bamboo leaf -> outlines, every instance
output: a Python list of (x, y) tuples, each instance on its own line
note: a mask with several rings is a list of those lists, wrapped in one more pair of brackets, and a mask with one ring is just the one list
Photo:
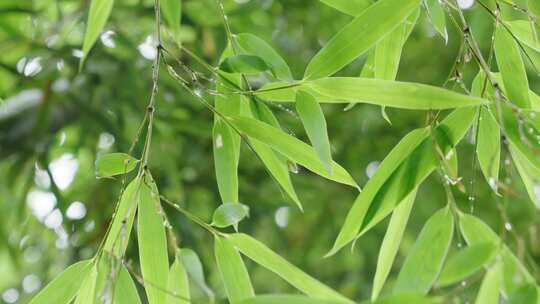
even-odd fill
[(489, 242), (487, 243), (480, 243), (469, 246), (449, 258), (442, 271), (439, 277), (438, 284), (441, 286), (446, 286), (460, 282), (484, 267), (489, 262), (493, 259), (497, 252), (497, 246)]
[(530, 108), (528, 81), (524, 65), (521, 57), (521, 53), (518, 45), (509, 32), (502, 26), (497, 26), (495, 33), (494, 48), (497, 62), (509, 101), (522, 108)]
[(260, 57), (269, 65), (271, 69), (275, 74), (276, 78), (283, 80), (292, 80), (293, 78), (289, 67), (285, 61), (270, 45), (260, 38), (252, 34), (248, 33), (242, 33), (235, 36), (236, 41), (242, 50), (248, 54), (252, 55), (256, 55)]
[(181, 20), (182, 9), (181, 4), (181, 0), (160, 0), (160, 7), (165, 20), (167, 24), (170, 28), (175, 41), (179, 43), (180, 26)]
[(95, 165), (96, 177), (101, 178), (105, 177), (109, 177), (120, 174), (125, 174), (130, 172), (135, 169), (139, 161), (133, 157), (125, 153), (109, 153), (107, 154), (99, 155), (95, 161)]
[(305, 72), (304, 79), (315, 79), (332, 75), (356, 58), (364, 53), (391, 32), (413, 12), (419, 6), (420, 0), (381, 0), (372, 5), (355, 18), (338, 32), (312, 59), (308, 65)]
[(416, 195), (416, 190), (414, 190), (393, 211), (391, 219), (379, 251), (379, 253), (371, 298), (374, 302), (378, 297), (389, 274), (399, 248), (403, 236)]
[(429, 298), (423, 295), (413, 294), (401, 294), (397, 295), (390, 295), (374, 301), (364, 301), (360, 304), (401, 304), (405, 303), (424, 304), (434, 304), (439, 303), (437, 304), (445, 303), (438, 298)]
[(249, 275), (240, 255), (234, 246), (226, 239), (221, 239), (216, 236), (214, 245), (215, 255), (217, 263), (229, 302), (232, 303), (238, 303), (245, 299), (251, 298), (255, 296)]
[(475, 303), (478, 304), (484, 304), (499, 303), (499, 292), (501, 284), (502, 268), (500, 263), (495, 263), (487, 272), (483, 280), (478, 294)]
[(228, 57), (220, 63), (220, 69), (225, 72), (230, 73), (251, 74), (255, 74), (270, 70), (270, 67), (260, 56), (241, 54)]
[(427, 294), (435, 281), (441, 270), (449, 248), (451, 243), (454, 228), (453, 217), (448, 206), (436, 212), (425, 224), (413, 247), (410, 251), (399, 273), (394, 289), (394, 294), (407, 293), (412, 293)]
[(189, 283), (188, 279), (187, 272), (183, 263), (181, 255), (181, 249), (177, 253), (176, 251), (175, 259), (169, 270), (167, 288), (168, 292), (166, 299), (166, 304), (190, 304), (190, 296)]
[(441, 36), (447, 44), (448, 40), (448, 34), (446, 28), (445, 12), (440, 1), (438, 0), (428, 0), (426, 1), (428, 13), (432, 24), (436, 30)]
[(229, 117), (229, 121), (238, 129), (249, 137), (261, 142), (280, 153), (292, 161), (297, 163), (305, 167), (311, 171), (321, 176), (337, 182), (357, 187), (356, 183), (346, 170), (336, 163), (332, 162), (332, 170), (333, 174), (330, 176), (325, 169), (324, 164), (320, 161), (315, 152), (309, 145), (265, 123), (246, 117)]
[(513, 21), (509, 21), (504, 23), (514, 35), (518, 39), (523, 43), (538, 52), (540, 52), (540, 40), (536, 36), (538, 33), (535, 34), (532, 30), (530, 22), (525, 20), (517, 20)]
[(117, 280), (115, 284), (114, 299), (113, 303), (118, 304), (140, 304), (141, 302), (135, 285), (131, 276), (126, 268), (122, 265), (119, 272)]
[(341, 12), (353, 16), (357, 16), (363, 12), (367, 8), (373, 4), (373, 0), (319, 0), (328, 6), (332, 7)]
[(208, 286), (206, 282), (203, 269), (202, 264), (197, 254), (193, 250), (186, 248), (181, 248), (180, 254), (183, 264), (189, 277), (194, 285), (205, 294), (209, 302), (213, 304), (215, 296), (213, 292)]
[(95, 303), (96, 297), (96, 285), (98, 278), (98, 274), (97, 267), (93, 266), (90, 271), (85, 277), (79, 278), (76, 279), (82, 280), (82, 283), (75, 300), (74, 304), (91, 304)]
[(86, 277), (90, 272), (92, 265), (90, 260), (83, 260), (68, 267), (63, 271), (31, 300), (29, 304), (55, 304), (70, 303), (76, 295), (82, 283), (81, 277), (82, 278)]
[(142, 276), (146, 283), (145, 290), (150, 304), (160, 304), (165, 303), (166, 294), (164, 291), (167, 286), (168, 274), (169, 270), (167, 248), (167, 242), (159, 196), (155, 183), (149, 173), (146, 173), (140, 189), (139, 198), (138, 225), (138, 234), (139, 254)]
[(538, 191), (538, 184), (540, 180), (540, 170), (535, 167), (527, 158), (524, 154), (519, 151), (520, 150), (510, 143), (509, 147), (510, 153), (514, 164), (520, 176), (528, 194), (531, 200), (537, 208), (540, 208), (540, 194)]
[(310, 94), (304, 91), (298, 91), (296, 98), (296, 108), (308, 136), (314, 148), (317, 155), (326, 168), (329, 175), (332, 175), (332, 162), (331, 149), (327, 131), (327, 126), (323, 111), (320, 106)]
[(257, 240), (245, 234), (237, 233), (227, 235), (227, 239), (242, 253), (258, 264), (275, 273), (288, 282), (293, 286), (307, 295), (314, 298), (336, 301), (342, 303), (353, 303), (351, 301), (317, 280), (305, 273), (301, 270), (284, 259)]
[(480, 167), (491, 188), (497, 191), (500, 162), (500, 129), (497, 121), (489, 108), (480, 108), (480, 117), (478, 123), (478, 136), (477, 151), (476, 151)]
[(238, 176), (237, 172), (238, 164), (238, 156), (239, 148), (237, 147), (238, 139), (234, 138), (233, 130), (220, 118), (216, 118), (213, 127), (213, 136), (214, 140), (213, 145), (214, 160), (216, 177), (218, 182), (218, 189), (223, 202), (238, 202)]
[(108, 19), (111, 13), (114, 1), (115, 0), (92, 0), (90, 4), (88, 19), (87, 21), (82, 50), (83, 52), (83, 56), (80, 62), (80, 69), (81, 69), (88, 54), (91, 49), (105, 26)]
[(508, 296), (507, 304), (536, 304), (538, 300), (538, 291), (537, 287), (533, 284), (525, 284), (518, 288)]
[(218, 207), (215, 211), (213, 215), (213, 219), (211, 225), (222, 228), (237, 224), (244, 218), (249, 216), (249, 207), (243, 204), (237, 203), (224, 203)]
[(244, 300), (237, 303), (242, 304), (280, 304), (284, 303), (291, 304), (337, 304), (341, 302), (317, 299), (309, 297), (298, 295), (276, 294), (270, 294), (268, 295), (261, 295)]

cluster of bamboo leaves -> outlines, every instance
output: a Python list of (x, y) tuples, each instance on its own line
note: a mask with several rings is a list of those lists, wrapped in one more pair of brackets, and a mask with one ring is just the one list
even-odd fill
[[(217, 183), (223, 205), (215, 211), (212, 223), (203, 222), (160, 195), (145, 160), (123, 153), (104, 154), (96, 162), (96, 176), (103, 177), (126, 174), (138, 168), (138, 173), (123, 190), (107, 234), (94, 258), (72, 264), (41, 291), (30, 303), (142, 303), (133, 279), (143, 284), (148, 304), (191, 303), (193, 293), (201, 294), (209, 302), (215, 301), (213, 293), (206, 283), (199, 258), (192, 249), (180, 248), (160, 204), (167, 202), (214, 235), (216, 260), (229, 303), (354, 303), (347, 298), (304, 272), (257, 240), (243, 233), (226, 233), (219, 229), (233, 226), (236, 231), (240, 222), (249, 215), (249, 207), (240, 203), (238, 173), (241, 143), (245, 142), (261, 162), (288, 199), (303, 210), (303, 205), (291, 181), (290, 167), (300, 166), (326, 179), (356, 188), (359, 192), (327, 257), (331, 256), (350, 243), (361, 242), (360, 237), (389, 215), (390, 221), (381, 246), (369, 301), (379, 303), (430, 303), (444, 301), (444, 297), (428, 296), (433, 287), (454, 286), (476, 274), (483, 278), (475, 303), (498, 303), (501, 296), (511, 303), (538, 303), (539, 286), (529, 271), (491, 228), (480, 219), (459, 209), (449, 194), (448, 204), (428, 219), (400, 269), (395, 284), (388, 295), (380, 296), (395, 259), (419, 186), (433, 172), (441, 174), (445, 188), (461, 184), (457, 170), (457, 146), (472, 127), (476, 140), (476, 156), (485, 180), (498, 195), (504, 184), (499, 181), (501, 149), (508, 149), (532, 202), (540, 208), (540, 137), (540, 97), (529, 89), (524, 60), (532, 60), (534, 65), (540, 63), (528, 56), (529, 52), (540, 51), (540, 2), (529, 0), (527, 8), (520, 0), (511, 4), (526, 11), (529, 21), (508, 21), (500, 12), (497, 1), (478, 1), (477, 8), (486, 10), (493, 19), (495, 30), (490, 57), (482, 56), (457, 2), (433, 0), (320, 0), (353, 18), (309, 61), (302, 79), (295, 81), (287, 64), (271, 46), (253, 34), (232, 32), (222, 11), (229, 42), (216, 69), (210, 69), (216, 78), (214, 103), (194, 93), (214, 113), (213, 148)], [(357, 104), (366, 103), (386, 107), (435, 113), (425, 127), (410, 131), (389, 153), (362, 190), (346, 169), (332, 159), (332, 151), (321, 103)], [(468, 95), (424, 84), (395, 81), (403, 48), (422, 11), (428, 14), (436, 31), (447, 40), (447, 23), (451, 20), (462, 30), (464, 48), (473, 54), (479, 70)], [(242, 257), (246, 257), (287, 281), (304, 295), (260, 295), (255, 293)], [(111, 14), (113, 0), (91, 0), (80, 68)], [(285, 132), (269, 106), (273, 103), (292, 103), (309, 139), (309, 144)], [(160, 31), (160, 11), (168, 32), (180, 47), (179, 33), (181, 13), (180, 0), (157, 0), (156, 5), (157, 30)], [(139, 248), (140, 276), (123, 258), (135, 221)], [(354, 77), (333, 77), (336, 72), (364, 54), (368, 57), (363, 69)], [(260, 88), (253, 88), (248, 77), (264, 73), (270, 81)], [(448, 252), (453, 240), (463, 238), (468, 245), (449, 257)], [(190, 90), (189, 84), (167, 63), (170, 72), (181, 81), (184, 88)], [(151, 118), (146, 138), (151, 138)], [(499, 72), (491, 71), (495, 60)]]

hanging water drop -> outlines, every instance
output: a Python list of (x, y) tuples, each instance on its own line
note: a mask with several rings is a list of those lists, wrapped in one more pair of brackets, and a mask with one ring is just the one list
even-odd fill
[(512, 224), (508, 222), (507, 221), (504, 225), (504, 227), (507, 231), (511, 231), (513, 228)]
[(220, 135), (219, 133), (216, 137), (215, 141), (215, 145), (217, 149), (219, 149), (223, 147), (223, 141), (221, 133)]

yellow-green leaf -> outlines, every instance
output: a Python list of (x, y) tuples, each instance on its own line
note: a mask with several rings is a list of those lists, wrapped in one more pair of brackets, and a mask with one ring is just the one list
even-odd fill
[(249, 275), (240, 255), (237, 250), (230, 242), (227, 238), (222, 239), (216, 236), (214, 246), (215, 256), (217, 263), (229, 302), (234, 304), (246, 299), (253, 297), (255, 296)]
[(331, 7), (332, 7), (341, 12), (353, 16), (357, 16), (363, 12), (368, 7), (373, 4), (373, 0), (319, 0), (322, 2)]
[(128, 271), (124, 265), (122, 265), (119, 272), (117, 281), (115, 283), (114, 299), (113, 303), (118, 304), (140, 304), (141, 302), (135, 285), (131, 276)]
[(483, 280), (478, 294), (476, 299), (475, 304), (486, 304), (499, 303), (499, 296), (501, 283), (502, 271), (502, 265), (498, 262), (489, 268)]
[(95, 165), (96, 177), (100, 178), (105, 177), (109, 177), (120, 174), (125, 174), (130, 172), (135, 169), (139, 160), (136, 159), (128, 154), (124, 153), (109, 153), (107, 154), (99, 155), (95, 161)]
[(84, 36), (83, 47), (82, 46), (83, 56), (80, 62), (81, 69), (87, 56), (97, 39), (101, 33), (111, 13), (114, 2), (114, 0), (91, 0), (88, 18), (86, 26), (86, 31)]
[(222, 228), (237, 224), (244, 218), (249, 216), (249, 207), (243, 204), (237, 203), (224, 203), (218, 207), (215, 211), (213, 215), (213, 219), (211, 225)]
[(187, 272), (183, 263), (180, 251), (176, 253), (174, 261), (170, 268), (168, 276), (168, 280), (167, 289), (170, 292), (167, 294), (166, 303), (169, 304), (190, 304), (190, 296), (189, 283), (188, 279)]
[(484, 267), (489, 261), (491, 261), (497, 252), (497, 245), (488, 242), (484, 243), (479, 243), (468, 246), (449, 258), (442, 271), (437, 282), (441, 286), (446, 286), (460, 282)]

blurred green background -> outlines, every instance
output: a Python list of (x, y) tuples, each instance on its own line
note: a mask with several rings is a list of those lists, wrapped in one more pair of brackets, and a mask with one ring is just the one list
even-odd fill
[[(116, 0), (111, 17), (81, 72), (78, 68), (89, 0), (1, 0), (0, 8), (0, 302), (26, 303), (32, 295), (64, 268), (75, 261), (93, 256), (110, 220), (122, 184), (121, 179), (95, 179), (94, 162), (98, 154), (117, 151), (127, 152), (142, 119), (151, 90), (152, 38), (154, 22), (153, 0)], [(302, 169), (291, 177), (306, 211), (302, 212), (283, 196), (260, 162), (247, 147), (243, 146), (240, 164), (240, 201), (251, 208), (250, 218), (240, 223), (240, 230), (255, 237), (310, 274), (353, 299), (367, 299), (370, 292), (380, 243), (386, 228), (387, 220), (357, 241), (354, 252), (347, 249), (333, 257), (324, 259), (356, 195), (354, 189), (322, 179)], [(213, 116), (163, 71), (161, 75), (150, 167), (161, 193), (207, 221), (220, 203), (214, 172), (211, 135)], [(317, 1), (289, 0), (231, 0), (224, 3), (234, 33), (250, 32), (266, 40), (285, 58), (296, 78), (300, 78), (309, 59), (351, 18)], [(501, 176), (512, 188), (513, 194), (498, 198), (489, 188), (478, 168), (473, 171), (473, 145), (469, 137), (458, 146), (460, 174), (467, 189), (465, 193), (453, 189), (460, 208), (484, 218), (537, 276), (536, 266), (540, 259), (538, 214), (525, 192), (512, 164), (503, 165)], [(382, 118), (378, 106), (360, 105), (343, 112), (345, 105), (324, 105), (334, 157), (363, 186), (377, 165), (400, 139), (411, 130), (425, 125), (426, 112), (388, 109), (391, 125)], [(423, 11), (414, 31), (404, 48), (398, 79), (441, 86), (446, 80), (458, 53), (461, 37), (448, 21), (448, 45), (435, 31)], [(183, 0), (182, 44), (215, 66), (226, 43), (226, 35), (214, 0)], [(181, 246), (194, 249), (202, 260), (207, 279), (219, 302), (225, 302), (224, 293), (214, 261), (212, 236), (166, 205), (165, 209), (180, 238)], [(427, 217), (447, 203), (440, 178), (434, 174), (421, 186), (388, 287)], [(291, 292), (292, 288), (275, 275), (245, 259), (257, 293), (274, 292)], [(487, 55), (491, 40), (492, 19), (476, 5), (465, 11), (475, 36)], [(307, 141), (300, 120), (283, 108), (272, 108), (286, 130)], [(189, 66), (202, 72), (202, 68), (179, 51), (165, 35), (165, 47)], [(365, 59), (364, 55), (341, 71), (339, 75), (358, 76)], [(462, 301), (473, 299), (479, 283), (471, 283), (455, 294)], [(472, 62), (461, 69), (467, 86), (478, 71)], [(126, 258), (137, 264), (137, 249), (131, 241)], [(529, 66), (531, 88), (538, 93), (538, 77)], [(459, 86), (451, 82), (446, 87), (460, 90)], [(512, 225), (510, 232), (503, 229), (506, 222)], [(456, 237), (452, 251), (461, 245)], [(141, 148), (139, 144), (135, 150), (138, 158)], [(437, 289), (435, 294), (451, 292)], [(503, 150), (503, 164), (508, 153)]]

